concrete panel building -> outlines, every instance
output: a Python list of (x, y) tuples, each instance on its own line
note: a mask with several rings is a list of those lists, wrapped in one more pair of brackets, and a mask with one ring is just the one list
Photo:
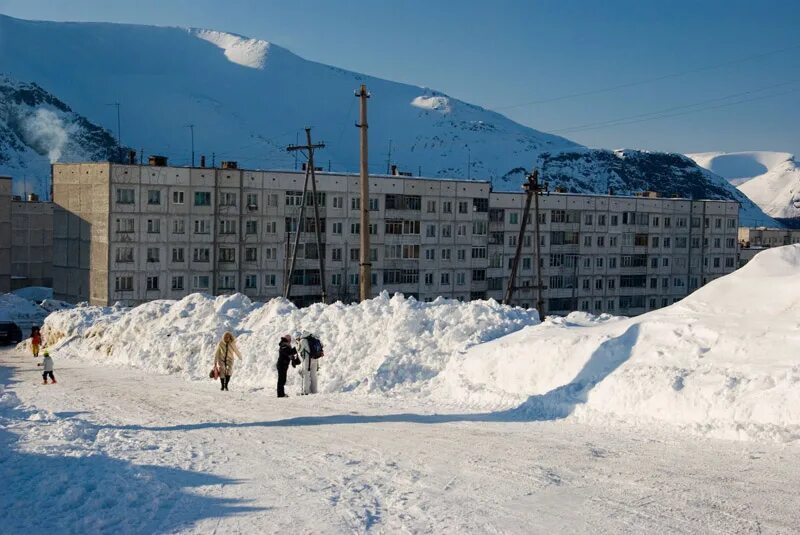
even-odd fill
[(11, 290), (29, 286), (37, 286), (52, 287), (53, 282), (52, 273), (53, 239), (53, 202), (40, 202), (35, 195), (30, 195), (26, 201), (18, 198), (13, 199), (11, 205), (12, 217)]
[[(302, 221), (298, 221), (304, 180), (303, 172), (241, 170), (236, 168), (185, 168), (102, 163), (53, 165), (55, 213), (54, 289), (59, 298), (103, 304), (181, 297), (196, 290), (214, 294), (241, 292), (260, 300), (282, 295), (296, 230), (302, 230), (290, 297), (300, 305), (320, 299), (320, 254), (324, 258), (329, 300), (357, 300), (359, 249), (359, 176), (318, 172), (322, 249), (315, 244), (313, 211), (309, 206)], [(734, 202), (557, 194), (541, 196), (542, 274), (545, 284), (545, 306), (547, 313), (565, 313), (577, 308), (633, 314), (666, 305), (706, 282), (735, 268), (738, 205)], [(522, 194), (492, 193), (489, 182), (414, 178), (402, 176), (374, 176), (370, 178), (370, 224), (373, 292), (401, 292), (425, 301), (441, 296), (460, 299), (501, 298), (508, 280), (524, 203)], [(534, 306), (534, 292), (526, 290), (535, 278), (532, 241), (533, 225), (527, 226), (514, 303)]]
[(759, 227), (741, 227), (738, 231), (739, 250), (738, 261), (738, 267), (742, 267), (754, 257), (758, 252), (771, 247), (781, 246), (800, 243), (800, 229), (775, 228)]
[(12, 182), (11, 177), (0, 176), (0, 293), (8, 293), (11, 289), (11, 192)]

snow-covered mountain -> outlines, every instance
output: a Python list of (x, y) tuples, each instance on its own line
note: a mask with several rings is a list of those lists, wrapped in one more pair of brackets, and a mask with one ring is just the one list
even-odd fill
[(776, 218), (800, 218), (800, 166), (791, 153), (763, 151), (729, 153), (719, 152), (700, 153), (687, 155), (701, 166), (727, 179), (752, 200), (767, 214)]
[[(318, 153), (318, 164), (336, 171), (358, 171), (357, 101), (352, 91), (364, 82), (372, 94), (369, 107), (371, 172), (386, 172), (390, 160), (403, 170), (434, 177), (455, 177), (491, 180), (497, 190), (518, 190), (525, 171), (535, 164), (543, 168), (544, 179), (573, 191), (604, 192), (610, 182), (621, 195), (647, 189), (698, 197), (725, 197), (741, 201), (746, 219), (774, 225), (755, 205), (723, 179), (679, 156), (627, 151), (617, 153), (589, 149), (569, 140), (523, 126), (499, 114), (453, 98), (433, 89), (392, 82), (306, 60), (269, 42), (211, 30), (100, 23), (69, 23), (29, 21), (0, 16), (0, 73), (19, 83), (36, 83), (91, 122), (117, 132), (115, 101), (121, 103), (121, 144), (143, 150), (147, 154), (165, 154), (176, 164), (189, 164), (191, 157), (190, 125), (194, 125), (196, 153), (219, 160), (236, 160), (245, 168), (293, 168), (296, 160), (284, 150), (307, 125), (313, 127), (313, 139), (326, 141), (326, 148)], [(17, 176), (19, 167), (0, 165), (0, 171)], [(73, 159), (70, 154), (62, 154), (62, 161)], [(20, 163), (28, 161), (24, 154), (17, 157)]]
[(22, 189), (32, 192), (47, 193), (47, 178), (50, 172), (50, 163), (57, 161), (79, 161), (108, 159), (119, 153), (116, 141), (108, 132), (70, 109), (66, 104), (34, 83), (20, 83), (0, 75), (0, 169), (16, 178), (15, 191)]

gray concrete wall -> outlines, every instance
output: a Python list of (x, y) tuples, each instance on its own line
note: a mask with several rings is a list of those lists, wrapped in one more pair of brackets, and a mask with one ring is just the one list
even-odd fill
[(0, 293), (8, 293), (11, 289), (11, 198), (11, 190), (12, 182), (11, 177), (0, 176)]
[(12, 289), (30, 286), (52, 287), (53, 283), (52, 267), (53, 249), (53, 202), (38, 202), (12, 201), (11, 207), (12, 213), (12, 282)]
[(57, 298), (75, 302), (88, 301), (93, 304), (106, 304), (108, 300), (108, 253), (109, 187), (110, 163), (92, 163), (88, 164), (53, 164), (54, 235), (53, 260), (53, 288)]

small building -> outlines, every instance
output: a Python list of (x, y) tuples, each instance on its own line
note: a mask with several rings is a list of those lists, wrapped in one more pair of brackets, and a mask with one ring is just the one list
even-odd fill
[(757, 227), (741, 227), (738, 231), (739, 252), (738, 261), (738, 268), (746, 265), (758, 252), (771, 247), (781, 246), (800, 243), (800, 229)]
[(11, 203), (12, 220), (11, 225), (12, 239), (11, 262), (11, 290), (32, 286), (52, 287), (53, 282), (52, 273), (53, 239), (53, 203), (40, 201), (37, 195), (31, 193), (27, 199), (14, 198)]

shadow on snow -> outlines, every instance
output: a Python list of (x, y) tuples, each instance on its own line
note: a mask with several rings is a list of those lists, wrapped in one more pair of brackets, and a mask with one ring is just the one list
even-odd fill
[[(194, 494), (187, 489), (212, 485), (237, 484), (235, 480), (170, 467), (137, 465), (94, 452), (85, 455), (85, 450), (75, 446), (76, 442), (95, 438), (97, 431), (90, 423), (71, 418), (81, 413), (58, 413), (55, 420), (31, 421), (34, 412), (20, 407), (13, 391), (7, 390), (0, 399), (0, 480), (3, 488), (0, 492), (0, 515), (3, 519), (3, 533), (160, 533), (177, 531), (203, 519), (223, 517), (261, 509), (243, 505), (234, 500)], [(39, 431), (32, 427), (43, 427), (41, 448), (46, 450), (51, 435), (61, 433), (64, 440), (54, 447), (53, 454), (33, 453), (20, 451), (20, 436), (9, 430), (27, 427), (33, 434)], [(0, 382), (6, 387), (15, 382), (12, 369), (0, 366)], [(56, 423), (68, 421), (70, 426), (55, 428)]]

